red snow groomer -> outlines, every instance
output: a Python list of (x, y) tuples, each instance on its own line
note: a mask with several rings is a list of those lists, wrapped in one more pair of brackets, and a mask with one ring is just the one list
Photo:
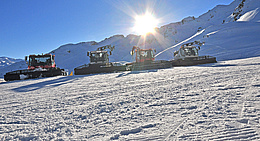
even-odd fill
[(56, 76), (60, 75), (64, 75), (68, 74), (64, 71), (64, 69), (57, 68), (54, 59), (55, 55), (49, 54), (40, 55), (29, 55), (29, 62), (28, 60), (28, 56), (25, 57), (25, 60), (28, 65), (28, 69), (24, 70), (20, 70), (9, 72), (4, 75), (4, 80), (6, 81), (19, 80), (35, 78), (46, 77)]
[(55, 68), (56, 66), (54, 59), (55, 55), (47, 54), (43, 54), (45, 55), (29, 55), (29, 62), (27, 62), (28, 58), (28, 56), (25, 56), (25, 60), (28, 64), (28, 68), (29, 70), (33, 70), (37, 68), (47, 69), (51, 68)]
[(135, 59), (137, 61), (127, 64), (127, 70), (135, 71), (136, 70), (142, 70), (159, 69), (172, 67), (170, 62), (165, 60), (159, 60), (155, 61), (155, 57), (154, 56), (156, 52), (156, 50), (154, 49), (148, 48), (150, 49), (142, 49), (136, 46), (133, 46), (131, 53), (132, 57), (135, 53), (136, 54)]
[(135, 56), (136, 62), (140, 63), (143, 62), (150, 62), (155, 60), (154, 55), (156, 51), (155, 49), (150, 49), (152, 48), (146, 49), (140, 49), (139, 47), (135, 46), (133, 46), (131, 53), (131, 55), (135, 55), (133, 54), (136, 53), (136, 58)]

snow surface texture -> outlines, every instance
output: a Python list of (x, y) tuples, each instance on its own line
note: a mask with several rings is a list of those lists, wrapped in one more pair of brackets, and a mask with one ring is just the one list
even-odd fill
[[(225, 60), (229, 60), (247, 58), (258, 56), (260, 56), (260, 14), (259, 12), (260, 4), (259, 0), (235, 0), (229, 5), (219, 5), (197, 18), (191, 17), (184, 18), (181, 22), (173, 23), (166, 25), (156, 29), (156, 35), (147, 35), (145, 39), (140, 36), (134, 35), (128, 35), (125, 37), (122, 35), (115, 35), (98, 42), (93, 41), (74, 44), (70, 44), (64, 45), (50, 52), (51, 53), (56, 55), (56, 63), (58, 67), (69, 70), (70, 72), (77, 67), (89, 63), (89, 58), (86, 54), (87, 51), (93, 51), (102, 46), (107, 45), (111, 45), (115, 46), (115, 49), (110, 57), (110, 61), (115, 62), (125, 61), (126, 62), (131, 62), (135, 60), (130, 54), (132, 47), (137, 45), (142, 48), (153, 48), (157, 50), (158, 55), (155, 59), (160, 60), (169, 60), (173, 59), (173, 52), (179, 49), (181, 44), (197, 40), (205, 42), (200, 51), (200, 55), (209, 55), (217, 57), (217, 61)], [(9, 71), (21, 68), (26, 68), (26, 64), (21, 65), (21, 63), (15, 64), (10, 67), (0, 69), (0, 77), (3, 77), (4, 74)], [(197, 33), (201, 32), (201, 34)]]
[[(94, 50), (98, 47), (110, 44), (116, 46), (110, 61), (134, 61), (129, 52), (133, 46), (137, 45), (143, 48), (155, 48), (158, 53), (168, 49), (155, 58), (168, 60), (173, 58), (173, 52), (179, 48), (177, 44), (189, 38), (186, 42), (198, 40), (207, 42), (201, 49), (200, 55), (211, 55), (217, 57), (218, 63), (189, 67), (178, 67), (167, 69), (113, 73), (109, 74), (84, 75), (80, 76), (64, 76), (17, 81), (7, 82), (0, 81), (0, 140), (260, 140), (260, 45), (259, 0), (236, 0), (227, 6), (220, 5), (197, 18), (189, 17), (178, 23), (174, 23), (158, 28), (156, 36), (150, 35), (144, 40), (139, 36), (133, 35), (116, 35), (99, 42), (88, 42), (64, 45), (50, 52), (56, 55), (56, 62), (59, 67), (72, 70), (76, 67), (89, 62), (86, 52)], [(23, 60), (4, 67), (0, 68), (0, 78), (6, 72), (19, 69), (26, 69), (26, 64)]]
[(144, 71), (126, 72), (105, 74), (74, 76), (64, 76), (8, 82), (0, 83), (1, 92), (0, 97), (0, 140), (241, 140), (260, 140), (260, 57), (253, 58), (228, 61), (222, 61), (218, 63), (189, 67), (178, 67), (167, 69)]

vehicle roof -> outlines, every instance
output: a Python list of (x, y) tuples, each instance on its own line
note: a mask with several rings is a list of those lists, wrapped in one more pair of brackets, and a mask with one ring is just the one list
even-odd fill
[(154, 50), (150, 48), (148, 49), (140, 49), (140, 51), (143, 51)]
[(91, 51), (91, 53), (107, 53), (107, 51)]

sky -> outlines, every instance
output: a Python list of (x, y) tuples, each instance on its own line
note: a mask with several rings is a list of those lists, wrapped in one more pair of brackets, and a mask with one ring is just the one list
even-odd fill
[(65, 44), (93, 41), (99, 42), (100, 41), (111, 36), (120, 34), (126, 36), (129, 34), (138, 34), (133, 30), (136, 16), (145, 14), (148, 10), (159, 22), (157, 28), (167, 24), (180, 21), (184, 18), (190, 16), (197, 17), (218, 5), (229, 5), (234, 0), (72, 0), (1, 0), (0, 3), (0, 57), (7, 57), (23, 59), (25, 55), (47, 53)]

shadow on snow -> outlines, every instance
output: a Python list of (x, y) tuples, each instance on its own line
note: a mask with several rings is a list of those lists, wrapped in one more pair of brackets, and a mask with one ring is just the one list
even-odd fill
[(117, 78), (118, 78), (130, 75), (131, 74), (138, 74), (143, 73), (156, 72), (158, 71), (158, 69), (154, 69), (152, 70), (145, 70), (135, 71), (131, 71), (123, 72), (116, 77)]
[[(45, 81), (43, 80), (47, 78), (43, 78), (42, 77), (43, 81), (36, 83), (31, 84), (22, 86), (12, 89), (13, 91), (18, 92), (28, 92), (33, 91), (46, 87), (55, 87), (70, 83), (71, 82), (80, 77), (85, 77), (83, 76), (69, 76), (65, 77), (57, 77), (57, 79), (54, 79)], [(38, 78), (37, 80), (39, 80)]]
[(249, 66), (260, 65), (260, 63), (255, 63), (241, 64), (224, 64), (214, 63), (212, 64), (206, 64), (198, 65), (196, 66), (203, 67), (226, 67), (241, 66)]

